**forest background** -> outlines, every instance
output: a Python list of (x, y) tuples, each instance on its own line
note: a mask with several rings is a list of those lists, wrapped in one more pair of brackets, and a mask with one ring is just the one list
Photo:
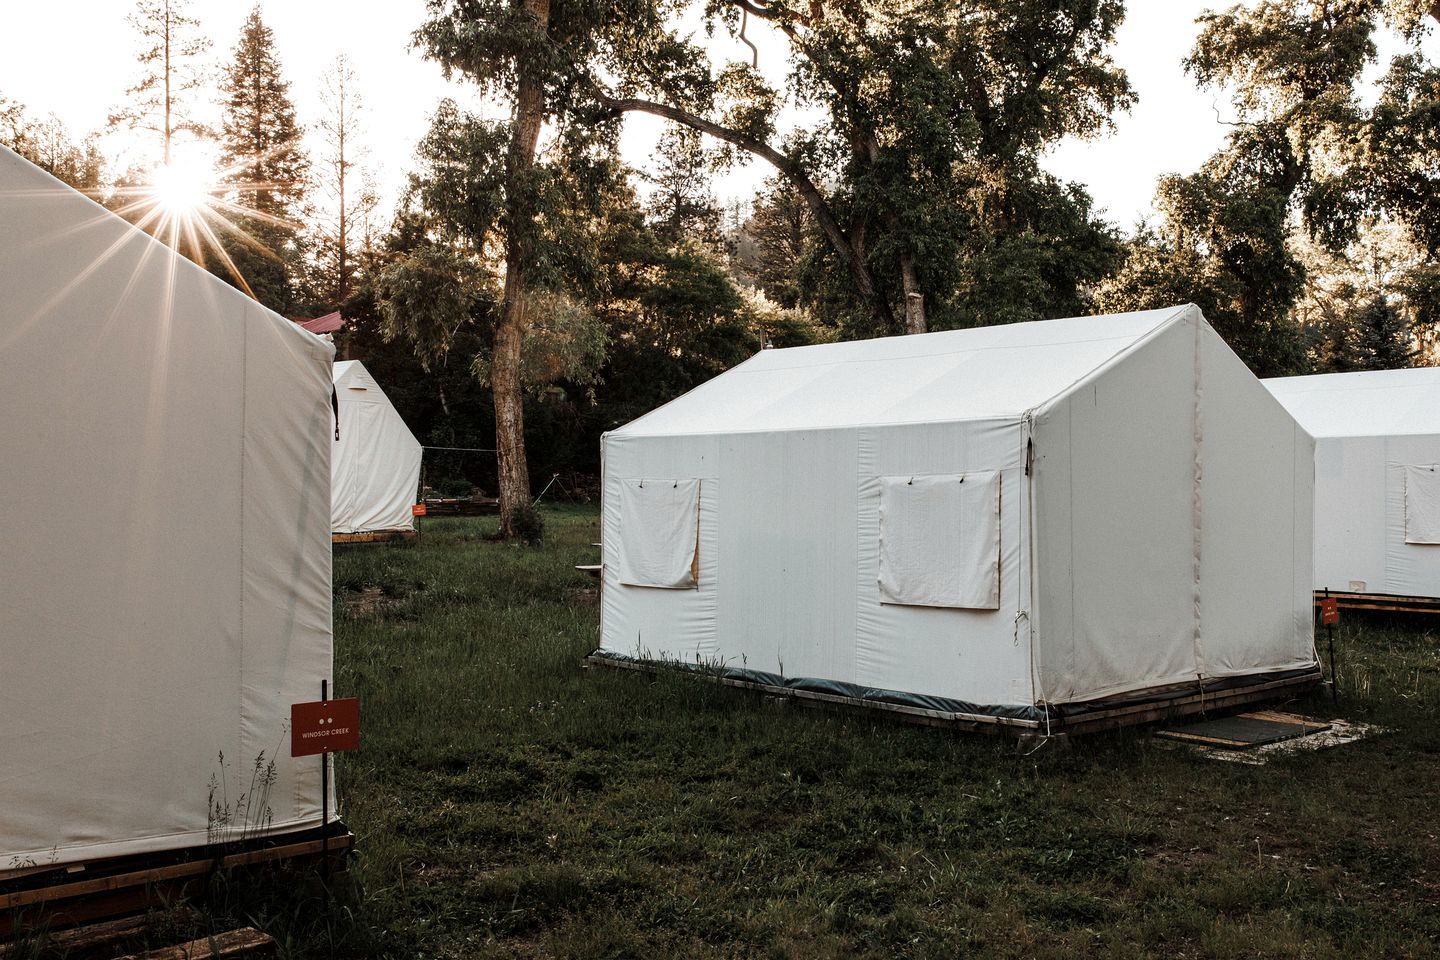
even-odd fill
[[(1107, 220), (1084, 187), (1047, 171), (1041, 159), (1063, 139), (1103, 137), (1137, 99), (1112, 50), (1126, 7), (1120, 0), (620, 0), (606, 5), (547, 0), (433, 0), (407, 42), (478, 92), (486, 109), (448, 99), (435, 106), (396, 204), (383, 206), (369, 162), (363, 67), (342, 56), (326, 68), (319, 115), (300, 117), (260, 6), (220, 48), (182, 0), (139, 0), (132, 13), (135, 84), (119, 91), (106, 128), (79, 135), (0, 93), (0, 141), (291, 319), (341, 311), (338, 357), (363, 359), (426, 446), (426, 480), (444, 493), (500, 492), (506, 520), (554, 477), (572, 494), (594, 493), (600, 436), (766, 348), (1194, 303), (1258, 376), (1400, 367), (1440, 361), (1440, 72), (1425, 52), (1440, 11), (1424, 0), (1270, 0), (1201, 15), (1190, 54), (1175, 67), (1226, 104), (1224, 144), (1195, 171), (1156, 181), (1152, 217), (1129, 229)], [(638, 114), (665, 121), (646, 170), (627, 164), (620, 142), (624, 118)], [(722, 207), (714, 183), (744, 163), (766, 172), (753, 198)], [(766, 64), (751, 39), (761, 27), (785, 39), (783, 71)], [(123, 155), (105, 152), (118, 132), (130, 137)]]

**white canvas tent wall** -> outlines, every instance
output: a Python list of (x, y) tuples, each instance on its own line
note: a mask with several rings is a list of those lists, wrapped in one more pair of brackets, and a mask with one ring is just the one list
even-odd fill
[(333, 364), (333, 380), (339, 414), (339, 436), (332, 455), (332, 532), (345, 533), (414, 529), (412, 509), (418, 490), (422, 448), (372, 376), (359, 361), (344, 361)]
[(319, 824), (321, 777), (316, 758), (291, 761), (286, 730), (291, 702), (315, 699), (331, 668), (329, 488), (331, 347), (248, 298), (15, 155), (0, 147), (0, 491), (5, 547), (0, 552), (0, 869), (171, 849), (207, 842), (207, 797), (212, 776), (232, 809), (251, 788), (255, 759), (275, 762), (275, 781), (263, 797), (251, 795), (251, 818), (269, 809), (274, 833)]
[(1272, 379), (1263, 383), (1316, 439), (1315, 587), (1332, 591), (1440, 598), (1440, 368), (1421, 368)]
[(955, 712), (1037, 718), (1050, 708), (1170, 687), (1221, 687), (1268, 676), (1315, 675), (1310, 598), (1311, 441), (1191, 306), (1170, 309), (767, 351), (604, 438), (602, 659), (704, 663), (740, 675), (876, 700), (937, 705)]

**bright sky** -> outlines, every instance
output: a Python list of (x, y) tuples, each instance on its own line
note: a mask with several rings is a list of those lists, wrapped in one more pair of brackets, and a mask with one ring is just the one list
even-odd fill
[[(1227, 129), (1216, 116), (1231, 117), (1226, 98), (1197, 90), (1179, 65), (1194, 40), (1194, 18), (1206, 8), (1229, 5), (1198, 0), (1133, 0), (1113, 53), (1140, 96), (1131, 115), (1117, 117), (1117, 131), (1099, 141), (1062, 143), (1046, 159), (1047, 168), (1064, 179), (1084, 182), (1111, 219), (1127, 230), (1149, 213), (1155, 180), (1164, 173), (1191, 173), (1222, 142)], [(350, 56), (367, 109), (363, 120), (370, 148), (369, 162), (389, 211), (410, 167), (412, 152), (437, 101), (446, 94), (478, 107), (474, 95), (444, 80), (438, 67), (409, 49), (411, 33), (425, 18), (425, 0), (261, 0), (262, 15), (271, 29), (302, 123), (312, 127), (321, 114), (320, 78), (339, 52)], [(140, 41), (125, 19), (132, 6), (127, 0), (69, 0), (58, 17), (56, 8), (29, 0), (0, 0), (0, 94), (23, 103), (34, 117), (54, 112), (77, 135), (100, 127), (140, 74), (134, 60)], [(228, 59), (252, 5), (250, 0), (193, 0), (190, 8), (214, 42), (213, 59)], [(645, 117), (630, 119), (622, 146), (631, 164), (644, 167), (661, 127), (660, 121)], [(716, 186), (721, 201), (747, 200), (770, 169), (758, 162), (724, 176)], [(761, 42), (761, 68), (778, 74), (783, 68), (784, 40), (753, 24), (750, 34)], [(750, 51), (728, 36), (711, 42), (717, 55), (745, 59)]]

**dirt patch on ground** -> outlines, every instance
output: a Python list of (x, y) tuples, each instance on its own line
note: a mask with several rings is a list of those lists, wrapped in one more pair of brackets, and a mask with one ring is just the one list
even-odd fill
[(375, 615), (385, 606), (394, 602), (393, 598), (386, 597), (383, 590), (380, 586), (372, 584), (364, 587), (345, 598), (344, 603), (355, 614), (364, 616)]
[(599, 602), (599, 588), (592, 586), (576, 588), (572, 591), (572, 602), (581, 606), (596, 606)]

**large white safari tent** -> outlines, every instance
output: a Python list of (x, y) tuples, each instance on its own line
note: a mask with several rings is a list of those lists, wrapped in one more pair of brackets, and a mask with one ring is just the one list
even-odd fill
[[(238, 799), (249, 793), (249, 818), (268, 817), (272, 835), (319, 824), (322, 774), (316, 758), (291, 761), (286, 731), (291, 703), (315, 699), (331, 668), (330, 479), (331, 346), (250, 299), (12, 153), (0, 147), (0, 491), (0, 525), (5, 539), (0, 554), (0, 870), (183, 848), (232, 837), (244, 830)], [(256, 758), (276, 764), (269, 789), (251, 789)], [(227, 828), (208, 803), (212, 776), (233, 820)]]
[(333, 378), (339, 422), (332, 460), (332, 532), (343, 534), (414, 530), (413, 507), (418, 490), (422, 448), (373, 377), (359, 361), (344, 361), (333, 364)]
[(1312, 642), (1310, 548), (1313, 442), (1220, 339), (1193, 305), (1169, 309), (766, 351), (603, 439), (603, 612), (599, 663), (636, 666), (667, 662), (716, 670), (728, 680), (973, 724), (995, 722), (1044, 729), (1219, 703), (1310, 684), (1318, 675)]
[[(1335, 593), (1430, 599), (1440, 598), (1440, 368), (1421, 368), (1270, 379), (1264, 384), (1316, 440), (1315, 588)], [(1349, 597), (1350, 605), (1366, 604), (1360, 597)]]

